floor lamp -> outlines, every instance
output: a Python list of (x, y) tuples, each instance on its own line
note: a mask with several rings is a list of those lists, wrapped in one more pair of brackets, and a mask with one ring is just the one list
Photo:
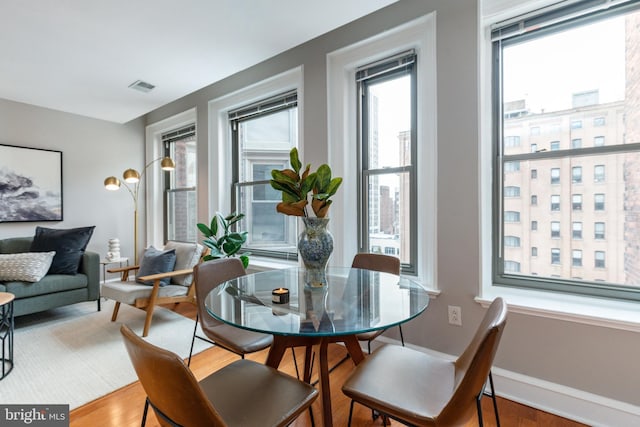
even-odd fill
[(113, 176), (107, 177), (104, 181), (104, 185), (107, 190), (114, 191), (119, 190), (123, 184), (132, 197), (134, 205), (134, 265), (138, 265), (138, 199), (140, 186), (143, 177), (150, 166), (157, 161), (161, 161), (161, 169), (165, 171), (173, 171), (175, 168), (175, 162), (169, 157), (160, 157), (145, 165), (141, 173), (134, 169), (126, 169), (123, 173), (123, 178), (124, 182)]

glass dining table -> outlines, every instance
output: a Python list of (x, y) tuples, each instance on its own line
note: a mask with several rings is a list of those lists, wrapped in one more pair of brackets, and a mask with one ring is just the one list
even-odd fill
[(291, 347), (306, 347), (305, 358), (304, 381), (311, 382), (311, 354), (314, 347), (318, 357), (320, 394), (322, 409), (322, 426), (332, 426), (332, 419), (327, 350), (328, 344), (340, 342), (344, 344), (353, 362), (357, 364), (364, 360), (364, 355), (355, 334), (388, 328), (409, 321), (422, 313), (428, 306), (429, 294), (421, 284), (403, 276), (355, 268), (329, 267), (327, 271), (327, 286), (311, 287), (305, 284), (305, 270), (301, 268), (281, 269), (249, 274), (224, 283), (213, 289), (205, 298), (205, 305), (209, 314), (223, 322), (244, 329), (273, 335), (274, 339), (265, 364), (274, 368), (278, 367), (286, 350)]

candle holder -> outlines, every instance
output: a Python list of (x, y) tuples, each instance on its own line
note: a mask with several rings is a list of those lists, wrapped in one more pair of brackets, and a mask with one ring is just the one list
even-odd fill
[(290, 300), (290, 294), (289, 289), (285, 288), (277, 288), (272, 291), (272, 302), (275, 304), (288, 304)]

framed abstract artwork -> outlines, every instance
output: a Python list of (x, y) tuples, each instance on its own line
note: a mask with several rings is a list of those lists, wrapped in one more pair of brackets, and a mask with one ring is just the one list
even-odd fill
[(0, 144), (0, 222), (22, 222), (63, 221), (62, 173), (62, 151), (57, 151)]

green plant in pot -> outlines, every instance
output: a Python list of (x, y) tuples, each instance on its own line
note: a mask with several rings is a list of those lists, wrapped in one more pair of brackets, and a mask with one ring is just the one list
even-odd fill
[[(271, 186), (282, 193), (282, 200), (276, 207), (277, 211), (284, 214), (302, 217), (305, 227), (304, 231), (300, 235), (298, 243), (298, 250), (305, 266), (307, 286), (320, 287), (327, 285), (325, 271), (327, 263), (333, 250), (333, 237), (326, 228), (329, 220), (327, 216), (332, 202), (331, 197), (335, 195), (342, 182), (342, 178), (338, 177), (332, 178), (331, 169), (327, 164), (320, 165), (316, 172), (311, 172), (311, 165), (307, 164), (303, 169), (297, 149), (293, 148), (290, 152), (290, 160), (291, 168), (280, 170), (275, 169), (271, 171), (272, 178), (270, 182)], [(316, 217), (310, 217), (307, 210), (311, 198), (311, 208)]]
[(247, 238), (248, 231), (233, 231), (233, 226), (241, 220), (246, 215), (234, 213), (225, 216), (218, 212), (212, 219), (210, 225), (199, 223), (197, 224), (198, 230), (206, 237), (202, 240), (203, 245), (210, 249), (210, 253), (204, 257), (205, 261), (222, 258), (233, 257), (238, 257), (243, 264), (244, 268), (248, 268), (250, 252), (239, 253)]

